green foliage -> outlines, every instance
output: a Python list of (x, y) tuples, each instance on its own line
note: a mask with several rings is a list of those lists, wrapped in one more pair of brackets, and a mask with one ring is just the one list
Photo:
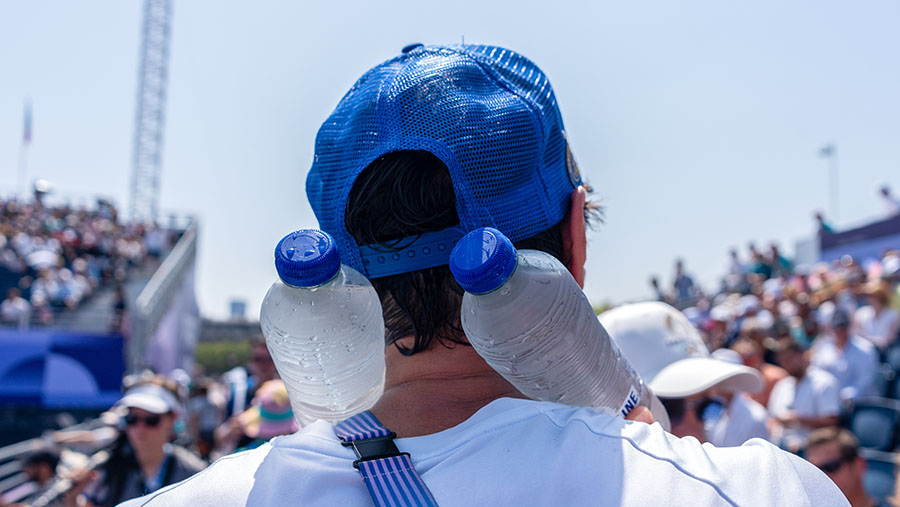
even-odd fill
[(198, 343), (195, 350), (195, 362), (202, 366), (207, 375), (215, 375), (220, 374), (236, 366), (248, 364), (251, 358), (251, 340), (243, 341), (227, 341), (205, 342)]
[(593, 308), (595, 315), (599, 315), (599, 314), (603, 313), (612, 308), (612, 305), (608, 302), (603, 302), (603, 303), (596, 305), (593, 306)]

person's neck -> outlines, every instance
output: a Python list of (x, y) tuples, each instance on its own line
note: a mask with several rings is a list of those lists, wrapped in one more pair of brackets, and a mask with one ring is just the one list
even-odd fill
[(148, 450), (144, 450), (135, 453), (136, 458), (144, 478), (149, 479), (155, 477), (158, 472), (161, 465), (165, 459), (166, 455), (162, 446)]
[(863, 487), (861, 487), (856, 490), (855, 494), (848, 495), (848, 500), (851, 506), (852, 507), (873, 507), (876, 505), (876, 501), (868, 495)]
[(842, 350), (846, 347), (849, 341), (849, 334), (845, 334), (841, 336), (836, 333), (833, 336), (834, 342), (837, 347)]
[(410, 437), (435, 433), (452, 427), (464, 421), (490, 402), (503, 397), (523, 398), (524, 396), (488, 365), (471, 346), (458, 345), (448, 348), (436, 343), (430, 349), (410, 356), (404, 356), (393, 346), (388, 346), (386, 356), (387, 374), (384, 394), (372, 410), (380, 422), (401, 437)]

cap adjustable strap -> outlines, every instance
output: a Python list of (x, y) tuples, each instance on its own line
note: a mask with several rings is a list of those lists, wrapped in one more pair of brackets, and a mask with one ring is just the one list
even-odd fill
[(385, 243), (365, 245), (359, 246), (360, 255), (369, 279), (384, 277), (448, 264), (451, 252), (455, 244), (465, 235), (465, 231), (459, 226), (454, 226), (443, 230), (411, 236)]
[(334, 431), (344, 446), (353, 447), (358, 459), (353, 462), (353, 466), (358, 470), (366, 485), (376, 507), (404, 507), (408, 506), (427, 507), (438, 506), (427, 487), (413, 467), (409, 454), (400, 452), (392, 440), (397, 436), (382, 425), (370, 412), (366, 411), (337, 424)]

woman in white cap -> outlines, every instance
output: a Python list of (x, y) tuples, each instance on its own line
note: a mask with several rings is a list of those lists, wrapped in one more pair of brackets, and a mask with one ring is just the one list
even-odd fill
[(766, 426), (767, 414), (765, 408), (742, 394), (759, 392), (764, 384), (759, 372), (740, 363), (740, 359), (724, 360), (711, 356), (699, 333), (682, 313), (667, 304), (656, 302), (645, 302), (617, 307), (600, 315), (600, 320), (623, 354), (667, 408), (672, 425), (671, 432), (678, 437), (691, 436), (702, 442), (709, 441), (718, 446), (737, 446), (754, 437), (767, 438)]
[(133, 386), (116, 405), (122, 416), (120, 426), (125, 429), (113, 445), (112, 456), (99, 473), (82, 472), (74, 474), (73, 481), (76, 485), (66, 497), (66, 505), (95, 505), (112, 506), (129, 499), (138, 497), (183, 480), (204, 468), (205, 463), (185, 449), (170, 444), (174, 434), (173, 430), (176, 417), (181, 410), (179, 402), (173, 393), (164, 387), (155, 383)]

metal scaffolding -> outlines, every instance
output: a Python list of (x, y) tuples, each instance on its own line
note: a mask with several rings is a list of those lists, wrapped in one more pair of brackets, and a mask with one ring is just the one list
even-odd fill
[(133, 144), (130, 210), (130, 219), (151, 221), (157, 218), (159, 186), (162, 161), (169, 48), (172, 0), (145, 0), (144, 5), (136, 114)]

